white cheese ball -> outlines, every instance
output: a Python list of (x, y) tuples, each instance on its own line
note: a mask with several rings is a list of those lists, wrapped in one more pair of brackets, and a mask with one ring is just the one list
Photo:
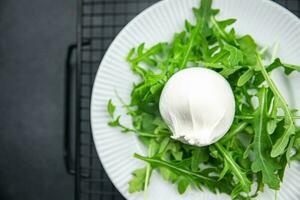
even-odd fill
[(169, 79), (164, 88), (161, 95), (159, 105), (160, 112), (162, 117), (172, 132), (173, 133), (172, 138), (183, 142), (189, 144), (197, 146), (205, 146), (214, 143), (224, 136), (231, 126), (234, 119), (235, 111), (235, 101), (232, 89), (226, 79), (216, 72), (209, 69), (197, 67), (198, 68), (188, 68), (180, 71), (175, 74)]

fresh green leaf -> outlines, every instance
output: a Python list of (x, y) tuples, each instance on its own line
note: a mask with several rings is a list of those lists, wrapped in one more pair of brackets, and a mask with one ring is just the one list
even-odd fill
[(244, 63), (242, 64), (249, 66), (255, 66), (257, 63), (256, 55), (257, 53), (257, 45), (254, 40), (250, 35), (246, 35), (238, 39), (238, 41), (240, 48), (243, 53), (244, 61), (243, 59)]
[(271, 120), (267, 122), (267, 131), (269, 135), (272, 135), (274, 132), (277, 126), (277, 121), (275, 120)]
[(222, 143), (225, 143), (230, 140), (234, 137), (237, 136), (235, 135), (241, 132), (248, 126), (248, 122), (242, 122), (237, 124), (234, 123), (228, 133), (226, 133), (226, 134), (221, 140)]
[(149, 158), (141, 156), (137, 154), (134, 154), (134, 157), (138, 159), (142, 160), (149, 163), (154, 167), (164, 167), (169, 169), (179, 174), (190, 176), (203, 181), (207, 181), (213, 183), (217, 182), (216, 181), (214, 178), (207, 176), (203, 175), (199, 173), (192, 172), (190, 171), (177, 166), (169, 162), (155, 158)]
[(237, 48), (233, 46), (229, 45), (227, 45), (223, 48), (229, 52), (228, 63), (231, 66), (236, 66), (243, 62), (243, 56), (242, 51), (241, 51)]
[(146, 175), (146, 168), (141, 168), (136, 170), (132, 173), (133, 177), (129, 182), (129, 193), (139, 192), (144, 190), (145, 179)]
[(116, 109), (115, 105), (113, 105), (111, 98), (108, 102), (107, 106), (107, 110), (110, 116), (113, 117), (114, 115), (115, 109)]
[(261, 171), (263, 176), (262, 177), (263, 183), (267, 184), (270, 188), (278, 190), (280, 185), (280, 180), (276, 172), (280, 167), (275, 159), (271, 158), (268, 154), (271, 148), (271, 144), (270, 141), (269, 136), (266, 130), (268, 105), (267, 94), (268, 90), (266, 88), (262, 88), (259, 94), (259, 101), (261, 106), (259, 106), (255, 113), (254, 124), (253, 123), (255, 132), (253, 144), (253, 150), (255, 155), (255, 159), (251, 166), (252, 170), (256, 173)]
[(160, 144), (159, 151), (158, 152), (159, 154), (163, 153), (166, 149), (170, 141), (170, 139), (171, 138), (167, 137), (165, 138), (164, 138)]
[(271, 152), (271, 156), (274, 157), (284, 154), (289, 141), (290, 137), (295, 134), (295, 127), (291, 111), (290, 110), (286, 101), (279, 91), (273, 80), (270, 77), (267, 71), (262, 63), (261, 59), (258, 55), (258, 61), (261, 72), (267, 83), (272, 91), (274, 95), (278, 100), (280, 106), (283, 110), (285, 113), (285, 129), (286, 129), (282, 136), (277, 140)]
[(249, 144), (243, 154), (243, 159), (244, 159), (248, 158), (250, 153), (253, 148), (253, 144), (250, 144), (250, 146)]
[(251, 69), (249, 69), (242, 75), (241, 75), (238, 81), (237, 86), (240, 87), (244, 85), (253, 77), (254, 73), (255, 72)]
[(175, 160), (180, 161), (181, 161), (183, 156), (183, 152), (179, 151), (172, 151), (171, 153), (175, 159)]
[(190, 184), (190, 181), (189, 180), (185, 178), (181, 178), (178, 183), (178, 190), (179, 194), (181, 194), (185, 193), (185, 192)]
[(158, 143), (157, 143), (155, 139), (151, 139), (150, 142), (148, 149), (148, 153), (149, 151), (148, 155), (149, 157), (153, 157), (158, 152), (160, 147)]
[(278, 58), (276, 58), (272, 64), (268, 66), (267, 71), (270, 72), (279, 67), (283, 67), (286, 75), (288, 75), (292, 73), (294, 71), (296, 71), (300, 72), (300, 66), (290, 64), (286, 64), (282, 63), (280, 59)]
[(177, 181), (178, 177), (177, 175), (167, 168), (163, 167), (159, 167), (159, 170), (164, 180), (169, 181), (173, 183)]
[(219, 21), (220, 28), (221, 27), (224, 29), (229, 26), (233, 25), (237, 20), (235, 19), (225, 19), (227, 20)]
[(296, 71), (300, 72), (300, 66), (298, 65), (287, 64), (283, 64), (283, 66), (285, 69), (285, 73), (288, 75), (294, 71)]
[[(141, 62), (145, 62), (149, 64), (154, 65), (156, 64), (155, 61), (150, 58), (150, 56), (152, 56), (156, 54), (161, 52), (163, 49), (164, 45), (167, 45), (164, 43), (157, 43), (159, 44), (155, 45), (148, 50), (144, 51), (144, 44), (141, 44), (138, 48), (138, 53), (137, 57), (131, 60), (130, 62), (135, 63)], [(130, 51), (129, 55), (132, 54), (132, 51)]]
[(135, 52), (135, 48), (132, 48), (129, 52), (127, 57), (126, 60), (130, 62)]
[(226, 174), (230, 169), (230, 165), (229, 167), (227, 160), (226, 162), (225, 160), (223, 168), (219, 176), (219, 180), (223, 179)]
[(203, 27), (203, 23), (199, 21), (198, 21), (196, 26), (194, 30), (192, 31), (190, 40), (189, 40), (188, 44), (184, 47), (184, 51), (182, 52), (184, 52), (182, 56), (182, 60), (180, 64), (180, 66), (185, 67), (186, 67), (188, 61), (192, 50), (195, 46), (198, 43), (194, 42), (196, 41), (196, 38), (199, 33)]
[(292, 136), (291, 141), (290, 139), (289, 144), (287, 150), (286, 157), (288, 164), (291, 160), (292, 155), (293, 156), (292, 150), (294, 145), (295, 140), (295, 136)]
[(207, 161), (209, 157), (208, 158), (208, 153), (206, 149), (207, 148), (198, 148), (194, 150), (192, 150), (191, 167), (192, 171), (199, 171), (199, 167), (200, 163)]
[[(246, 192), (250, 192), (250, 187), (251, 183), (249, 179), (247, 178), (246, 174), (234, 160), (232, 156), (220, 143), (216, 143), (215, 145), (218, 150), (220, 151), (224, 158), (224, 162), (227, 162), (227, 164), (232, 172), (236, 177), (239, 181), (239, 192), (243, 191)], [(235, 196), (236, 196), (236, 194), (232, 195)]]
[(286, 152), (286, 148), (288, 145), (290, 137), (295, 134), (295, 127), (293, 125), (289, 125), (289, 126), (282, 135), (276, 142), (273, 147), (272, 152), (271, 150), (271, 155), (272, 157), (276, 157), (285, 153)]
[(234, 74), (242, 68), (241, 66), (236, 66), (234, 67), (228, 68), (224, 68), (221, 72), (220, 70), (220, 74), (226, 78), (230, 78), (228, 77)]
[(122, 116), (118, 116), (115, 120), (109, 122), (108, 125), (112, 127), (116, 127), (120, 126), (120, 117)]
[(208, 68), (219, 69), (226, 69), (226, 66), (223, 65), (219, 63), (215, 63), (203, 62), (199, 62), (199, 64), (201, 64)]

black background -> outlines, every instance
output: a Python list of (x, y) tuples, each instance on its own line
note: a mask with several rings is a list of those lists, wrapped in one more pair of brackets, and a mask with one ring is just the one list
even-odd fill
[(63, 139), (64, 85), (64, 63), (67, 46), (76, 41), (76, 1), (58, 0), (0, 0), (0, 200), (69, 200), (74, 199), (74, 178), (65, 172), (63, 160)]

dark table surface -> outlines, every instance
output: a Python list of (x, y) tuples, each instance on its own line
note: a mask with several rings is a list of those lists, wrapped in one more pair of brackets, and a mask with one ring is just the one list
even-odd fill
[(0, 0), (0, 7), (0, 159), (0, 200), (69, 200), (74, 199), (73, 178), (65, 172), (63, 160), (63, 141), (64, 75), (64, 62), (67, 46), (75, 41), (76, 9), (76, 1), (58, 0)]

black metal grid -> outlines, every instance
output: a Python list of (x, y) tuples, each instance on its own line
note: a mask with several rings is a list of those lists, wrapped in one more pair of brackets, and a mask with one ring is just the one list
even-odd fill
[(158, 1), (156, 0), (80, 0), (79, 6), (78, 27), (78, 39), (77, 44), (78, 48), (77, 61), (77, 81), (79, 81), (77, 89), (78, 99), (78, 114), (77, 129), (80, 131), (77, 133), (76, 156), (76, 200), (86, 200), (122, 200), (124, 199), (114, 187), (107, 176), (97, 156), (91, 134), (90, 121), (90, 101), (91, 91), (96, 72), (100, 62), (106, 50), (118, 32), (134, 17), (145, 8)]
[[(134, 17), (141, 11), (159, 0), (78, 0), (78, 7), (77, 62), (77, 93), (76, 104), (77, 112), (76, 127), (77, 131), (76, 140), (75, 188), (76, 192), (75, 196), (76, 200), (122, 200), (124, 199), (111, 183), (104, 170), (97, 156), (92, 138), (90, 124), (90, 103), (91, 91), (96, 72), (100, 62), (106, 50), (118, 32)], [(286, 7), (300, 17), (300, 0), (276, 0), (274, 1)]]

